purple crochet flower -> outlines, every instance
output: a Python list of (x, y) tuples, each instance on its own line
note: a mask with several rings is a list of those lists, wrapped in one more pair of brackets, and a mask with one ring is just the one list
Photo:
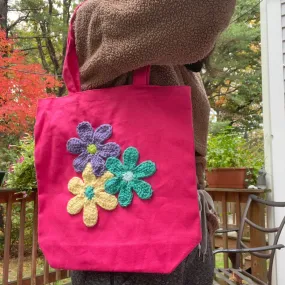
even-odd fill
[(106, 159), (110, 157), (118, 157), (120, 154), (120, 149), (119, 145), (113, 142), (103, 143), (112, 136), (112, 125), (104, 124), (98, 127), (95, 131), (89, 122), (83, 122), (78, 125), (77, 130), (78, 135), (80, 139), (76, 138), (71, 138), (67, 143), (67, 149), (70, 153), (75, 154), (79, 154), (79, 156), (73, 161), (73, 165), (76, 172), (83, 172), (88, 162), (90, 162), (92, 166), (94, 174), (98, 177), (104, 174), (105, 168)]

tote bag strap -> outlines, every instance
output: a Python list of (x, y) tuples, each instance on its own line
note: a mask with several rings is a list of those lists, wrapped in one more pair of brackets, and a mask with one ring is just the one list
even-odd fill
[(150, 83), (150, 72), (151, 68), (150, 66), (147, 66), (143, 67), (134, 71), (133, 74), (133, 85), (149, 85)]
[(83, 2), (77, 6), (75, 10), (71, 19), (69, 27), (67, 40), (66, 53), (63, 68), (63, 78), (65, 82), (67, 88), (69, 92), (80, 92), (81, 90), (80, 83), (80, 79), (79, 68), (78, 59), (76, 54), (75, 39), (75, 35), (73, 27), (77, 10), (81, 7), (80, 6), (84, 4), (84, 2)]
[[(63, 77), (66, 85), (69, 92), (81, 92), (80, 76), (78, 58), (76, 53), (75, 36), (74, 30), (73, 28), (77, 10), (85, 3), (83, 2), (77, 6), (71, 19), (69, 27), (67, 42), (66, 52), (63, 69)], [(150, 77), (150, 66), (146, 66), (133, 71), (133, 85), (149, 85)]]

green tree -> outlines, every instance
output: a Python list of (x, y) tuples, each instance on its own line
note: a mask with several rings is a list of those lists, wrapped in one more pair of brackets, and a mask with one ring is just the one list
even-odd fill
[(206, 71), (203, 75), (204, 84), (212, 107), (217, 113), (218, 121), (228, 121), (229, 125), (241, 131), (246, 131), (260, 127), (262, 120), (261, 59), (260, 32), (260, 17), (259, 0), (238, 0), (236, 11), (231, 24), (227, 30), (223, 33), (217, 44), (214, 52), (206, 64)]
[[(64, 59), (66, 51), (66, 41), (69, 21), (75, 7), (79, 1), (77, 0), (24, 0), (16, 0), (14, 4), (9, 7), (9, 10), (19, 14), (20, 21), (13, 26), (9, 32), (9, 36), (18, 38), (22, 50), (26, 52), (29, 59), (33, 63), (37, 62), (41, 63), (43, 67), (47, 72), (55, 75), (57, 79), (61, 79)], [(65, 92), (65, 85), (54, 89), (58, 96), (62, 96)]]

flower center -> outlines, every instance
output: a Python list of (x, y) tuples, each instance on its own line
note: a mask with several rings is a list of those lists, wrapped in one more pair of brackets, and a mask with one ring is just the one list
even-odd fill
[(87, 150), (89, 154), (95, 154), (97, 152), (97, 148), (95, 144), (90, 144), (89, 146), (88, 144)]
[(134, 179), (134, 175), (133, 172), (129, 171), (125, 173), (124, 173), (122, 177), (123, 177), (123, 181), (124, 180), (127, 182), (129, 182)]
[(95, 196), (94, 189), (92, 186), (87, 186), (85, 189), (85, 196), (86, 196), (88, 200), (93, 200), (91, 199)]

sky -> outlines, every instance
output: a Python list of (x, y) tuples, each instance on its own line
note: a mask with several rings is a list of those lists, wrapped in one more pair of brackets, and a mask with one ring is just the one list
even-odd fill
[[(8, 11), (8, 21), (14, 21), (18, 18), (19, 14), (19, 13), (12, 11)], [(8, 6), (10, 6), (14, 4), (16, 2), (13, 0), (8, 0)]]

